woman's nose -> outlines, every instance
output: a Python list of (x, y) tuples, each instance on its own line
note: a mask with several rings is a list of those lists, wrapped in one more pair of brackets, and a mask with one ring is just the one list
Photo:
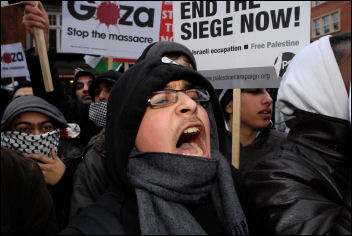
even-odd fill
[(195, 101), (186, 94), (182, 92), (178, 92), (178, 103), (179, 103), (177, 107), (177, 113), (182, 114), (188, 113), (193, 114), (197, 109), (197, 102)]

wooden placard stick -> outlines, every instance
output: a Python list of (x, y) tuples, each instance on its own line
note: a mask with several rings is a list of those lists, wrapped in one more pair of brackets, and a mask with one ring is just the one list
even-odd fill
[(7, 7), (21, 4), (24, 2), (22, 1), (11, 1), (14, 3), (9, 4), (8, 1), (2, 1), (1, 3), (1, 7)]
[(241, 98), (241, 89), (233, 89), (233, 111), (232, 132), (232, 164), (235, 168), (239, 169), (240, 167), (240, 122), (241, 124), (240, 116), (241, 110), (240, 106)]
[(113, 58), (114, 57), (110, 56), (108, 58), (108, 70), (112, 70), (113, 68)]
[(15, 87), (15, 82), (14, 77), (11, 77), (11, 81), (13, 86), (14, 89)]
[[(49, 64), (45, 39), (44, 33), (43, 29), (37, 28), (39, 27), (34, 27), (34, 32), (35, 42), (37, 50), (39, 57), (41, 67), (43, 78), (45, 89), (46, 92), (50, 92), (54, 90), (52, 80)], [(36, 5), (35, 5), (38, 9), (38, 1), (36, 1)]]
[(128, 62), (124, 62), (124, 72), (125, 72), (129, 69), (129, 65)]

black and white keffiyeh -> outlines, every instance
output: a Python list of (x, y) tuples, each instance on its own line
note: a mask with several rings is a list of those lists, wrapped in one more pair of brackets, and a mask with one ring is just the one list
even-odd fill
[(105, 127), (106, 120), (107, 106), (107, 102), (103, 102), (105, 101), (96, 103), (93, 102), (91, 103), (89, 109), (89, 119), (95, 124), (98, 126), (103, 127)]
[(53, 147), (57, 154), (58, 149), (60, 134), (60, 130), (58, 129), (53, 131), (38, 135), (31, 135), (23, 133), (16, 131), (11, 131), (1, 132), (1, 146), (14, 150), (23, 154), (24, 155), (32, 154), (32, 153), (36, 154), (40, 154), (48, 157), (52, 159), (53, 158), (51, 154), (51, 150)]

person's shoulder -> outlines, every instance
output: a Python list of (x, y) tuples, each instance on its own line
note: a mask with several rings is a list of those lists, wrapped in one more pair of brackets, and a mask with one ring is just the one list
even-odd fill
[[(32, 173), (32, 175), (40, 175), (40, 171), (38, 166), (36, 162), (32, 159), (26, 158), (21, 154), (17, 152), (7, 148), (3, 147), (1, 147), (1, 166), (2, 170), (13, 173), (14, 175), (18, 175), (21, 172), (25, 172), (29, 174)], [(18, 170), (20, 172), (15, 173), (14, 170)]]
[(278, 130), (274, 128), (270, 128), (270, 135), (271, 135), (278, 138), (287, 138), (287, 133), (280, 131), (278, 131)]
[(254, 176), (261, 176), (261, 178), (276, 178), (280, 179), (279, 175), (280, 176), (284, 176), (288, 178), (292, 178), (307, 179), (315, 178), (317, 166), (310, 162), (302, 151), (299, 146), (294, 143), (286, 142), (277, 150), (262, 157), (254, 164), (252, 169), (246, 173), (246, 177), (251, 176), (257, 178)]
[[(93, 177), (92, 174), (95, 173), (105, 173), (104, 169), (103, 160), (104, 155), (95, 149), (93, 144), (89, 145), (88, 145), (82, 155), (82, 159), (78, 166), (76, 171), (77, 175), (83, 175), (83, 177), (88, 179)], [(91, 173), (87, 175), (87, 173)]]
[(90, 235), (94, 234), (101, 235), (122, 235), (126, 234), (125, 230), (120, 221), (115, 214), (108, 209), (102, 205), (97, 203), (94, 203), (86, 208), (75, 218), (72, 221), (67, 228), (63, 230), (60, 234), (72, 234), (70, 233), (79, 234)]

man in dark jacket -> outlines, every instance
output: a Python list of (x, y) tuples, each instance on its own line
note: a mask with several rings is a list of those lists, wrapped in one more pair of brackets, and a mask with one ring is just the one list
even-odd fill
[[(110, 182), (108, 191), (94, 204), (86, 208), (63, 233), (104, 234), (117, 234), (122, 233), (135, 234), (248, 234), (245, 219), (238, 201), (232, 180), (230, 165), (222, 155), (225, 151), (223, 134), (224, 130), (223, 118), (215, 91), (209, 82), (197, 72), (165, 58), (152, 57), (140, 61), (125, 73), (114, 87), (109, 98), (106, 128), (106, 147), (107, 169)], [(219, 137), (210, 144), (210, 132)]]
[(253, 171), (249, 172), (245, 178), (243, 191), (245, 212), (252, 232), (260, 234), (276, 234), (280, 235), (313, 234), (351, 235), (351, 133), (349, 103), (351, 73), (351, 38), (350, 33), (346, 36), (323, 37), (302, 49), (293, 59), (283, 77), (278, 94), (278, 103), (281, 111), (284, 115), (290, 131), (287, 138), (287, 144), (283, 145), (280, 150), (257, 164)]
[[(254, 88), (252, 89), (241, 89), (241, 100), (240, 104), (241, 110), (240, 118), (241, 122), (240, 127), (240, 160), (239, 169), (242, 174), (250, 170), (259, 158), (273, 152), (281, 146), (286, 140), (286, 134), (278, 131), (272, 128), (271, 121), (273, 110), (273, 100), (271, 96), (271, 89), (259, 88)], [(230, 160), (232, 159), (232, 145), (233, 95), (232, 89), (226, 89), (221, 92), (219, 97), (226, 121), (227, 129), (227, 145), (228, 145), (226, 157)]]
[(18, 153), (7, 148), (1, 147), (1, 235), (29, 235), (33, 234), (40, 235), (47, 235), (56, 234), (58, 230), (53, 202), (47, 188), (42, 174), (37, 164), (32, 160), (26, 159)]
[(84, 70), (78, 69), (76, 70), (79, 70), (75, 72), (74, 81), (72, 87), (72, 94), (75, 99), (80, 103), (89, 105), (92, 101), (92, 99), (90, 96), (88, 91), (91, 83), (95, 78), (95, 76), (92, 72)]

